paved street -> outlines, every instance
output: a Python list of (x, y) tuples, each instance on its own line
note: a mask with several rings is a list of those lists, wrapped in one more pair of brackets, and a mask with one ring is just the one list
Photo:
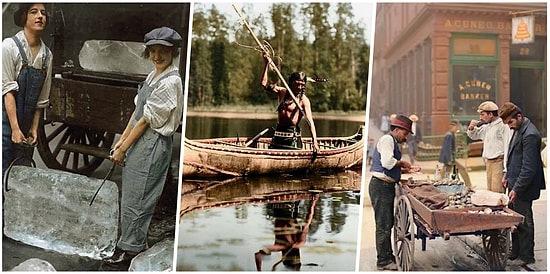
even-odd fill
[[(414, 263), (414, 271), (488, 271), (489, 269), (482, 256), (483, 252), (480, 236), (470, 235), (466, 236), (456, 236), (447, 241), (441, 238), (427, 241), (427, 251), (421, 251), (421, 240), (415, 240)], [(509, 260), (506, 270), (511, 271), (547, 271), (547, 191), (543, 189), (540, 200), (534, 201), (533, 205), (535, 228), (535, 254), (536, 262), (525, 267), (513, 266)], [(373, 211), (368, 193), (368, 184), (370, 180), (369, 167), (367, 167), (366, 177), (364, 181), (363, 192), (363, 214), (359, 264), (358, 271), (376, 271), (376, 252), (374, 239), (375, 229)], [(463, 165), (469, 169), (469, 174), (473, 189), (486, 189), (486, 173), (480, 157), (465, 159), (460, 159)], [(423, 175), (416, 176), (429, 176), (433, 178), (433, 172), (438, 161), (418, 161), (414, 164), (421, 167)], [(383, 134), (371, 125), (369, 129), (369, 137), (377, 140)]]

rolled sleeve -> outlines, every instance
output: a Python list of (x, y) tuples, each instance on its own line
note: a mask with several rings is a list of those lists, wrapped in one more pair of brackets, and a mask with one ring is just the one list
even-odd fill
[(2, 96), (11, 91), (17, 91), (18, 89), (17, 79), (18, 69), (16, 65), (17, 63), (15, 59), (18, 54), (17, 49), (15, 44), (11, 38), (3, 39), (2, 46)]
[(177, 97), (175, 93), (178, 90), (176, 81), (170, 81), (169, 78), (161, 82), (157, 88), (152, 92), (150, 97), (147, 100), (144, 106), (144, 117), (146, 121), (150, 124), (151, 128), (156, 129), (160, 129), (170, 120), (172, 112), (176, 109), (177, 103)]

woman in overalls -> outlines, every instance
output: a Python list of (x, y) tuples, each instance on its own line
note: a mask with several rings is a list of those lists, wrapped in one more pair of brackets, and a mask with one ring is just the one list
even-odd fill
[(16, 163), (28, 163), (32, 156), (37, 140), (37, 134), (40, 116), (44, 108), (48, 106), (52, 71), (52, 53), (41, 39), (41, 35), (47, 24), (47, 14), (44, 4), (28, 3), (22, 3), (14, 14), (14, 23), (23, 29), (13, 36), (3, 40), (2, 47), (2, 95), (3, 99), (2, 116), (2, 175), (4, 175), (9, 165), (15, 160), (21, 157), (28, 158), (27, 160)]
[(179, 54), (179, 47), (182, 37), (175, 31), (167, 27), (160, 27), (145, 34), (144, 40), (146, 48), (143, 56), (150, 59), (154, 65), (154, 69), (139, 88), (135, 100), (136, 108), (129, 122), (120, 139), (116, 144), (111, 159), (115, 164), (124, 165), (122, 176), (121, 220), (121, 233), (114, 256), (104, 261), (109, 264), (128, 263), (136, 255), (147, 248), (147, 232), (157, 203), (162, 193), (171, 159), (172, 149), (172, 137), (181, 123), (182, 119), (183, 95), (182, 83), (178, 68), (174, 61)]

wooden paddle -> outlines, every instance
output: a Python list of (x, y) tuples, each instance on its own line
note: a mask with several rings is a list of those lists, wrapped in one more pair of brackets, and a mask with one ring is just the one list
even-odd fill
[(244, 146), (247, 147), (248, 147), (258, 140), (258, 139), (264, 135), (273, 128), (269, 127), (263, 130), (246, 142)]

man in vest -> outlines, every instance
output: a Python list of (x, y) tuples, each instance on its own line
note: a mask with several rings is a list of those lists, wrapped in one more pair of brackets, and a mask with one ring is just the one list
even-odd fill
[(377, 270), (397, 270), (397, 266), (393, 255), (391, 241), (391, 231), (393, 226), (394, 214), (394, 210), (395, 184), (399, 182), (401, 177), (402, 172), (407, 173), (411, 171), (411, 163), (401, 160), (401, 153), (399, 148), (399, 144), (406, 142), (409, 134), (414, 134), (411, 129), (412, 125), (412, 121), (407, 117), (399, 114), (396, 118), (391, 120), (390, 128), (390, 132), (380, 138), (374, 151), (372, 165), (370, 170), (372, 176), (369, 185), (369, 193), (374, 211), (376, 230)]

